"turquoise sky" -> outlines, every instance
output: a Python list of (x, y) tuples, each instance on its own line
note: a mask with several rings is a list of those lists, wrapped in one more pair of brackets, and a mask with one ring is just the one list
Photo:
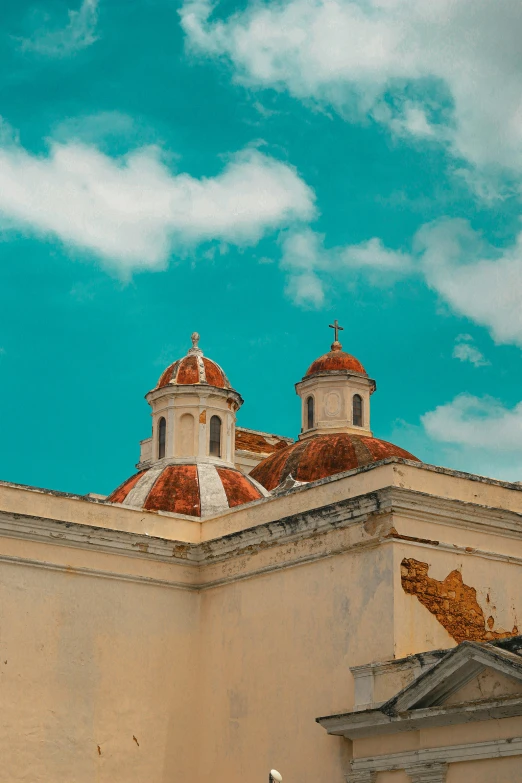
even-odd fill
[(522, 480), (521, 310), (522, 61), (519, 51), (522, 11), (518, 0), (494, 5), (483, 0), (444, 0), (434, 20), (429, 0), (248, 3), (152, 0), (40, 0), (4, 0), (0, 13), (0, 400), (2, 441), (0, 479), (79, 493), (107, 493), (134, 470), (139, 440), (150, 435), (150, 418), (144, 398), (166, 365), (187, 351), (192, 330), (200, 331), (203, 352), (220, 363), (245, 400), (238, 424), (296, 437), (300, 414), (293, 386), (313, 359), (330, 348), (332, 318), (341, 321), (343, 347), (358, 357), (378, 384), (372, 403), (372, 429), (377, 437), (392, 440), (426, 461), (501, 478)]

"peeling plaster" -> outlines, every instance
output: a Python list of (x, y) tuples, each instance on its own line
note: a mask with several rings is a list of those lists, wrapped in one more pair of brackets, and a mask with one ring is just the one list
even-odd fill
[(429, 564), (410, 558), (401, 562), (401, 583), (405, 592), (416, 597), (437, 619), (455, 641), (459, 643), (466, 640), (475, 641), (485, 641), (518, 635), (518, 629), (516, 625), (509, 631), (501, 630), (493, 631), (494, 621), (492, 615), (486, 620), (484, 613), (477, 600), (477, 592), (475, 588), (464, 584), (460, 571), (454, 569), (442, 582), (428, 576)]

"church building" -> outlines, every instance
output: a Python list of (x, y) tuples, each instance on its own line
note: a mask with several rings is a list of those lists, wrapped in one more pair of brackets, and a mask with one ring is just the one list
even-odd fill
[(141, 442), (137, 470), (108, 496), (79, 496), (0, 481), (0, 783), (265, 783), (274, 767), (286, 783), (503, 783), (522, 780), (522, 552), (522, 486), (425, 464), (406, 450), (376, 437), (371, 428), (371, 400), (377, 386), (360, 361), (343, 349), (336, 320), (332, 349), (312, 362), (294, 388), (301, 402), (298, 440), (235, 426), (242, 398), (218, 363), (204, 355), (197, 332), (187, 353), (168, 366), (146, 398), (151, 410), (151, 435)]

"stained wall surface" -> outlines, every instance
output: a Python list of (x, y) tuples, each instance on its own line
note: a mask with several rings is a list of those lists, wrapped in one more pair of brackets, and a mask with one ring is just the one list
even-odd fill
[(165, 783), (178, 779), (192, 780), (195, 754), (193, 709), (195, 686), (196, 638), (199, 596), (191, 592), (96, 576), (3, 562), (0, 567), (0, 782), (5, 783), (146, 783)]
[(391, 549), (376, 548), (317, 561), (306, 565), (279, 570), (205, 592), (202, 597), (201, 628), (202, 669), (201, 674), (202, 702), (205, 706), (201, 719), (202, 746), (198, 779), (202, 783), (264, 779), (267, 770), (276, 767), (291, 781), (318, 780), (343, 781), (348, 765), (349, 742), (341, 738), (328, 736), (315, 722), (316, 716), (345, 711), (353, 706), (353, 683), (349, 667), (374, 659), (384, 660), (393, 654), (392, 567)]
[[(433, 598), (441, 584), (440, 600), (453, 600), (444, 584), (451, 573), (459, 574), (469, 609), (483, 613), (485, 633), (511, 633), (522, 613), (522, 538), (518, 529), (521, 491), (402, 466), (386, 466), (244, 507), (204, 523), (3, 486), (0, 495), (0, 783), (168, 783), (180, 779), (201, 783), (234, 783), (266, 779), (267, 769), (279, 767), (287, 782), (315, 780), (344, 781), (352, 751), (350, 741), (327, 735), (314, 718), (349, 711), (354, 703), (351, 667), (458, 643), (433, 610)], [(403, 783), (400, 773), (384, 773), (383, 783)], [(401, 492), (391, 499), (379, 491), (394, 484)], [(424, 565), (425, 576), (412, 575), (412, 560)], [(192, 547), (198, 546), (197, 556), (208, 559), (200, 569)], [(417, 494), (407, 495), (414, 480)], [(511, 769), (508, 759), (499, 768)]]

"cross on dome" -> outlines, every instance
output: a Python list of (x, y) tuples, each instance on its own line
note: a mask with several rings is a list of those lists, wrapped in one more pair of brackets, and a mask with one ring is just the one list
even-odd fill
[(338, 339), (338, 335), (339, 331), (343, 331), (345, 327), (339, 326), (337, 318), (335, 319), (333, 324), (328, 327), (334, 329), (334, 342), (331, 347), (332, 350), (341, 350), (342, 346)]

